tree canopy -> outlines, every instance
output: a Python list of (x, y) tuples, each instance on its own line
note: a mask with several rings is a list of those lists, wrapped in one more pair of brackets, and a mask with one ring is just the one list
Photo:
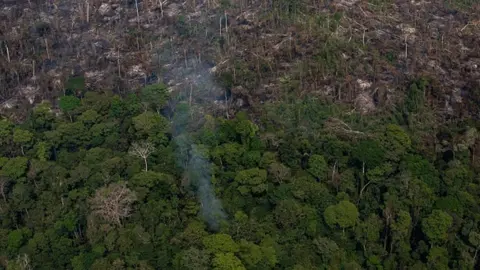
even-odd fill
[[(181, 127), (165, 113), (168, 102), (162, 85), (143, 89), (140, 97), (103, 94), (87, 92), (82, 99), (72, 96), (62, 97), (61, 108), (66, 114), (50, 115), (51, 104), (41, 103), (23, 124), (0, 119), (0, 266), (9, 269), (263, 269), (477, 269), (480, 246), (478, 166), (473, 148), (476, 136), (469, 126), (455, 134), (457, 146), (441, 148), (436, 158), (415, 140), (409, 127), (363, 116), (363, 121), (375, 122), (361, 133), (337, 134), (326, 124), (327, 118), (311, 118), (323, 124), (312, 124), (312, 131), (288, 123), (289, 116), (275, 127), (268, 126), (276, 117), (254, 121), (242, 113), (228, 118), (193, 114), (188, 110), (177, 110)], [(328, 110), (319, 104), (305, 102), (300, 106), (320, 106), (301, 110)], [(352, 128), (361, 129), (362, 125), (351, 120)], [(443, 152), (455, 151), (447, 161)]]

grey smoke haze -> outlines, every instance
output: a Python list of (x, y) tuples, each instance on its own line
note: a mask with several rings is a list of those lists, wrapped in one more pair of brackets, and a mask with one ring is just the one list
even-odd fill
[[(212, 73), (210, 71), (213, 65), (211, 60), (216, 53), (215, 47), (212, 43), (218, 36), (219, 31), (216, 27), (218, 20), (205, 13), (181, 28), (181, 35), (185, 35), (185, 27), (195, 25), (195, 31), (188, 31), (188, 40), (178, 39), (171, 39), (162, 46), (153, 57), (153, 62), (159, 67), (159, 71), (162, 75), (162, 80), (167, 83), (175, 94), (177, 103), (172, 120), (174, 141), (177, 145), (176, 158), (177, 164), (182, 167), (201, 205), (201, 214), (203, 218), (213, 230), (217, 229), (221, 220), (226, 218), (220, 199), (216, 198), (214, 188), (211, 182), (212, 176), (212, 170), (207, 151), (200, 145), (196, 145), (190, 131), (200, 127), (199, 123), (203, 120), (203, 114), (215, 105), (216, 97), (223, 96), (224, 91), (214, 82)], [(192, 49), (202, 44), (206, 46), (199, 51)], [(219, 17), (225, 15), (219, 13)]]
[(211, 164), (208, 158), (206, 149), (202, 149), (201, 145), (196, 145), (191, 137), (188, 127), (197, 124), (199, 118), (203, 118), (202, 112), (206, 111), (204, 106), (208, 106), (215, 102), (215, 97), (212, 93), (212, 89), (217, 89), (206, 66), (197, 65), (195, 69), (183, 70), (184, 74), (188, 73), (186, 77), (195, 97), (199, 102), (193, 103), (190, 107), (189, 102), (185, 101), (179, 103), (173, 117), (173, 130), (174, 140), (178, 147), (176, 155), (177, 162), (184, 170), (190, 181), (190, 183), (196, 194), (201, 206), (201, 213), (202, 217), (207, 223), (210, 229), (217, 230), (221, 220), (226, 218), (221, 202), (216, 196), (211, 182), (212, 174)]
[(226, 215), (223, 210), (220, 200), (215, 195), (211, 182), (212, 173), (211, 170), (211, 165), (204, 153), (197, 145), (191, 143), (190, 157), (187, 169), (187, 172), (194, 186), (201, 205), (201, 215), (208, 224), (210, 228), (215, 230), (218, 229), (220, 220), (224, 219)]

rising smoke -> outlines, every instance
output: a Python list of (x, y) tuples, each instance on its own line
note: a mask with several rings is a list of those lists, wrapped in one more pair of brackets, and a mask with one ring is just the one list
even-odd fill
[[(191, 135), (189, 127), (197, 124), (200, 112), (204, 111), (205, 107), (201, 103), (197, 103), (192, 107), (189, 102), (184, 102), (179, 103), (175, 111), (173, 119), (173, 129), (174, 141), (177, 146), (176, 156), (177, 164), (181, 166), (188, 177), (190, 183), (201, 205), (201, 213), (202, 217), (208, 225), (209, 229), (214, 230), (218, 230), (221, 220), (225, 219), (226, 215), (224, 211), (220, 200), (216, 197), (214, 189), (211, 182), (212, 176), (212, 168), (207, 153), (209, 152), (200, 145), (196, 145)], [(203, 104), (213, 103), (216, 99), (208, 90), (214, 89), (215, 86), (210, 74), (206, 68), (198, 68), (196, 69), (190, 69), (187, 76), (190, 80), (190, 85), (194, 85), (195, 95), (198, 99), (203, 101)]]
[(223, 210), (220, 200), (215, 195), (211, 182), (212, 173), (211, 170), (211, 165), (204, 152), (196, 144), (191, 144), (190, 157), (187, 169), (187, 173), (191, 181), (201, 205), (201, 215), (208, 224), (210, 229), (215, 230), (219, 229), (219, 222), (224, 219), (225, 219), (226, 215)]
[[(215, 195), (214, 187), (211, 182), (212, 176), (212, 169), (206, 149), (203, 149), (202, 145), (196, 145), (191, 131), (198, 128), (203, 116), (204, 112), (214, 104), (218, 96), (224, 96), (225, 91), (215, 84), (211, 71), (213, 66), (208, 56), (216, 53), (215, 46), (212, 46), (212, 40), (217, 39), (219, 32), (215, 25), (218, 20), (205, 13), (204, 17), (195, 19), (190, 26), (195, 26), (196, 31), (186, 31), (187, 25), (179, 24), (180, 36), (188, 35), (188, 44), (182, 39), (177, 40), (171, 39), (158, 51), (153, 60), (162, 69), (163, 81), (167, 83), (178, 96), (172, 119), (174, 141), (177, 145), (176, 156), (177, 164), (182, 167), (201, 205), (201, 215), (212, 231), (218, 229), (221, 220), (226, 218), (221, 202)], [(202, 48), (201, 52), (190, 49), (195, 47)], [(225, 14), (219, 14), (220, 18)]]

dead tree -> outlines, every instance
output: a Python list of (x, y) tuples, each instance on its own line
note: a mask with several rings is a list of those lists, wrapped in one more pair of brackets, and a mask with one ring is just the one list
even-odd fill
[(9, 261), (7, 261), (8, 269), (14, 269), (31, 270), (33, 269), (31, 265), (31, 262), (29, 256), (26, 254), (20, 254), (22, 255), (18, 255), (16, 259)]
[(116, 225), (121, 225), (121, 219), (125, 218), (130, 216), (132, 210), (131, 205), (136, 199), (135, 193), (126, 187), (126, 183), (113, 183), (97, 190), (94, 197), (90, 199), (91, 207), (94, 214), (108, 222), (118, 224)]
[(142, 158), (144, 161), (145, 167), (145, 171), (148, 171), (148, 164), (147, 159), (155, 150), (155, 148), (153, 144), (149, 142), (143, 141), (141, 142), (137, 142), (133, 143), (129, 151), (129, 154), (135, 156)]
[(6, 203), (6, 196), (8, 180), (4, 178), (0, 178), (0, 193), (5, 203)]

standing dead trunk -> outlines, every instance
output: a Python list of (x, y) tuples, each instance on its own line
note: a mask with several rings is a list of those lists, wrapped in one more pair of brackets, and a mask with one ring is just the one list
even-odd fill
[(10, 63), (11, 62), (9, 50), (8, 46), (5, 42), (5, 46), (7, 55), (7, 61)]
[(478, 252), (478, 248), (476, 248), (475, 251), (473, 259), (473, 266), (477, 265), (476, 264), (476, 259)]
[(47, 38), (44, 39), (45, 43), (46, 51), (48, 59), (51, 59), (48, 46), (48, 42)]
[(5, 179), (0, 179), (0, 194), (1, 194), (3, 199), (5, 203), (7, 202), (6, 199), (6, 188), (8, 181)]
[(129, 151), (129, 154), (142, 158), (144, 162), (145, 166), (145, 171), (148, 171), (148, 162), (147, 160), (149, 155), (153, 153), (155, 150), (155, 148), (153, 144), (148, 142), (141, 142), (139, 143), (133, 143)]
[(148, 169), (148, 165), (147, 158), (144, 158), (145, 170), (147, 173)]
[(88, 0), (86, 2), (86, 22), (89, 23), (90, 10), (90, 6)]
[(139, 0), (135, 0), (136, 13), (137, 17), (137, 24), (140, 24), (139, 14), (138, 1)]

